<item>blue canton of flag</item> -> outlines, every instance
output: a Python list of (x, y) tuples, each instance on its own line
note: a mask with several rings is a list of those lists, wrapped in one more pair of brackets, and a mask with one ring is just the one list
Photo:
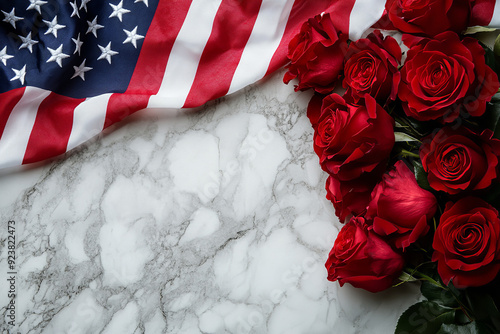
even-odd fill
[(157, 0), (113, 0), (109, 1), (95, 0), (18, 0), (0, 2), (1, 17), (0, 28), (0, 93), (24, 86), (34, 86), (73, 98), (84, 98), (106, 93), (120, 93), (126, 90), (136, 64), (144, 38), (157, 6)]

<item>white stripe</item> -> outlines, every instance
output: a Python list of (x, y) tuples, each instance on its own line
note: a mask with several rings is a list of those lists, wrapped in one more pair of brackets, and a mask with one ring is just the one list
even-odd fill
[(21, 165), (23, 161), (30, 136), (36, 119), (38, 109), (41, 102), (52, 92), (34, 87), (26, 87), (23, 96), (13, 109), (6, 124), (4, 131), (0, 140), (0, 168), (12, 167)]
[(496, 1), (495, 4), (495, 5), (492, 18), (489, 24), (490, 27), (500, 28), (500, 1)]
[(181, 108), (184, 104), (188, 95), (194, 80), (199, 62), (203, 51), (210, 36), (215, 17), (222, 0), (193, 0), (181, 29), (174, 44), (168, 61), (160, 88), (157, 95), (153, 96), (149, 99), (148, 107), (157, 108), (167, 107), (172, 108)]
[(72, 128), (66, 150), (68, 151), (88, 140), (100, 133), (103, 129), (105, 121), (108, 102), (112, 94), (105, 94), (87, 99), (76, 107), (74, 111)]
[(364, 32), (379, 20), (382, 16), (384, 12), (386, 0), (357, 0), (354, 4), (353, 8), (350, 15), (349, 26), (349, 36), (351, 40), (357, 40), (361, 38)]
[(237, 68), (234, 74), (228, 94), (232, 93), (264, 77), (267, 71), (272, 58), (281, 41), (291, 10), (293, 6), (294, 0), (263, 0), (261, 7), (250, 37), (244, 50)]

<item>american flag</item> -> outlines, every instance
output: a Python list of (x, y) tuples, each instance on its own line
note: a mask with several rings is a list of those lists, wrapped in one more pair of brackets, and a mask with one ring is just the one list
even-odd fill
[[(337, 25), (355, 39), (381, 18), (384, 12), (385, 0), (107, 0), (1, 0), (0, 6), (0, 65), (0, 168), (36, 162), (67, 152), (128, 115), (145, 108), (183, 108), (200, 106), (206, 102), (236, 91), (266, 76), (286, 64), (287, 44), (306, 19), (327, 10), (334, 14)], [(477, 0), (479, 22), (499, 26), (496, 1)]]

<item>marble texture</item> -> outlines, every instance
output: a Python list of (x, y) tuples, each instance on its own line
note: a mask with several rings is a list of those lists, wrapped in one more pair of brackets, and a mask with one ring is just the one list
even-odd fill
[[(3, 283), (7, 278), (7, 220), (16, 220), (17, 273), (16, 327), (2, 323), (2, 333), (82, 334), (87, 333), (117, 334), (148, 333), (392, 333), (400, 313), (419, 298), (418, 287), (409, 285), (374, 294), (327, 281), (324, 263), (340, 227), (332, 206), (325, 198), (324, 183), (327, 177), (320, 169), (312, 147), (312, 130), (305, 114), (309, 93), (294, 93), (292, 86), (283, 85), (279, 73), (266, 80), (195, 110), (154, 110), (142, 111), (59, 159), (27, 168), (3, 171), (0, 176), (0, 217), (4, 227), (0, 232), (0, 277)], [(2, 283), (0, 294), (1, 314), (7, 315), (7, 284)]]

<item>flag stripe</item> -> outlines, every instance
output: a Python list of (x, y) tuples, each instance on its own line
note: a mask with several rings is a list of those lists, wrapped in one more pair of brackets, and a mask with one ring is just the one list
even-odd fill
[(103, 130), (105, 121), (108, 102), (112, 94), (104, 94), (99, 96), (87, 99), (75, 108), (73, 116), (73, 122), (71, 132), (66, 149), (68, 151), (93, 137), (98, 134)]
[(267, 75), (275, 71), (283, 66), (287, 63), (288, 45), (291, 40), (299, 31), (306, 18), (312, 17), (327, 8), (331, 1), (332, 0), (316, 0), (312, 2), (308, 2), (303, 0), (296, 0), (291, 10), (284, 32), (283, 36), (271, 60), (268, 68), (266, 74)]
[[(108, 108), (104, 128), (108, 127), (114, 123), (139, 110), (146, 108), (151, 95), (158, 93), (172, 48), (185, 19), (191, 4), (192, 0), (176, 0), (175, 5), (167, 1), (160, 1), (158, 5), (150, 27), (145, 37), (144, 41), (138, 61), (127, 90), (124, 94), (113, 94), (109, 100), (109, 104), (106, 100)], [(133, 96), (132, 100), (129, 96)]]
[(30, 163), (46, 159), (66, 152), (67, 145), (70, 135), (73, 122), (73, 115), (74, 109), (85, 99), (77, 99), (64, 96), (54, 93), (53, 92), (40, 103), (36, 117), (27, 146), (23, 164)]
[(0, 94), (0, 138), (1, 138), (5, 127), (11, 113), (16, 104), (20, 101), (25, 91), (25, 87), (16, 89)]
[(351, 40), (356, 40), (362, 37), (363, 33), (370, 27), (374, 24), (382, 17), (384, 13), (386, 0), (358, 0), (354, 2), (350, 15), (348, 24), (349, 30), (349, 36)]
[(264, 77), (266, 73), (272, 58), (282, 38), (289, 15), (293, 5), (293, 0), (263, 0), (259, 14), (256, 21), (251, 35), (242, 55), (241, 59), (233, 77), (228, 93), (232, 93), (248, 85), (248, 83), (257, 81)]
[(191, 88), (189, 94), (183, 107), (195, 107), (201, 105), (207, 101), (220, 97), (226, 94), (229, 89), (234, 72), (240, 60), (241, 55), (249, 38), (261, 6), (262, 0), (245, 1), (235, 0), (223, 0), (220, 6), (215, 19), (211, 34), (200, 60), (195, 79)]
[(167, 105), (172, 108), (181, 108), (185, 102), (196, 74), (197, 67), (203, 51), (210, 36), (214, 19), (220, 4), (222, 0), (214, 0), (209, 2), (205, 0), (193, 0), (182, 27), (174, 44), (168, 61), (158, 94), (149, 99), (148, 107), (157, 107), (161, 108)]
[(0, 143), (0, 165), (3, 167), (9, 167), (21, 165), (23, 161), (26, 149), (36, 117), (38, 108), (40, 104), (51, 92), (35, 87), (26, 87), (22, 97), (14, 108), (5, 126)]

